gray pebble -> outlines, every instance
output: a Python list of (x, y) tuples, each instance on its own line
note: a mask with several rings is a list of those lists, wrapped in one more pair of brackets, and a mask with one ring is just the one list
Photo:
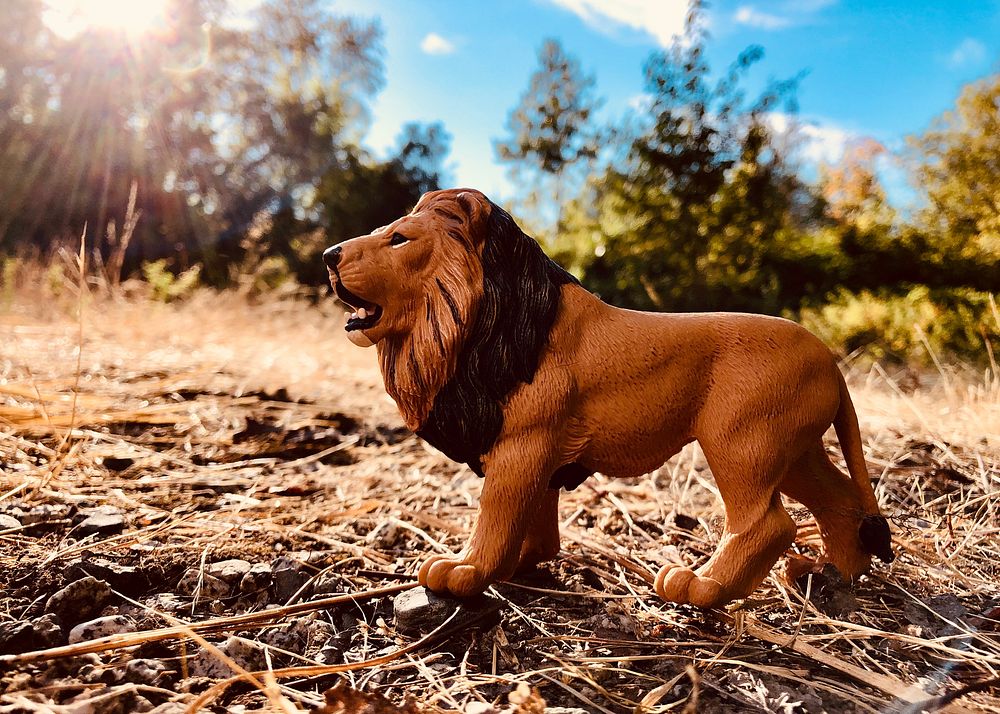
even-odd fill
[(250, 568), (243, 576), (240, 581), (239, 588), (242, 593), (251, 594), (265, 590), (271, 586), (272, 574), (271, 566), (266, 563), (255, 563)]
[(134, 567), (103, 558), (87, 558), (73, 561), (66, 567), (65, 574), (67, 578), (79, 578), (91, 575), (107, 582), (117, 591), (132, 595), (137, 594), (145, 590), (148, 584), (142, 573)]
[(63, 504), (40, 504), (30, 509), (20, 520), (22, 524), (26, 525), (47, 524), (67, 518), (70, 510), (69, 507)]
[[(249, 671), (260, 670), (264, 665), (263, 649), (254, 644), (232, 636), (221, 644), (216, 645), (222, 652), (240, 666)], [(232, 676), (233, 670), (213, 652), (201, 650), (197, 655), (189, 660), (189, 673), (191, 677), (204, 677), (212, 679), (219, 679)]]
[(52, 595), (48, 600), (45, 607), (46, 612), (53, 613), (59, 616), (65, 625), (81, 622), (98, 614), (113, 597), (113, 592), (108, 583), (91, 576), (87, 576), (74, 581)]
[(111, 635), (127, 633), (136, 631), (135, 625), (129, 618), (119, 615), (103, 617), (79, 624), (72, 629), (69, 634), (69, 644), (75, 644), (81, 642), (93, 640)]
[(210, 564), (205, 567), (205, 572), (221, 580), (230, 585), (236, 585), (250, 570), (252, 566), (248, 561), (237, 559), (231, 559)]
[(167, 670), (167, 665), (162, 661), (155, 659), (132, 659), (127, 662), (125, 669), (125, 677), (127, 681), (139, 684), (154, 685)]
[(80, 522), (76, 529), (76, 534), (82, 537), (93, 535), (111, 535), (119, 533), (124, 529), (125, 523), (124, 516), (119, 512), (98, 512), (87, 516), (84, 520)]
[(37, 648), (37, 644), (34, 629), (30, 622), (19, 621), (0, 623), (0, 655), (20, 654)]
[(429, 632), (442, 623), (460, 605), (457, 600), (441, 598), (426, 588), (416, 588), (401, 593), (395, 597), (393, 601), (396, 629), (403, 634), (410, 634), (418, 632)]
[(32, 621), (32, 625), (38, 646), (47, 648), (62, 645), (65, 641), (60, 618), (52, 612), (41, 616)]
[(271, 564), (272, 576), (272, 585), (275, 599), (282, 604), (291, 599), (308, 580), (308, 575), (301, 571), (301, 563), (285, 556), (277, 557)]
[(197, 568), (192, 568), (187, 570), (177, 585), (177, 589), (184, 594), (195, 595), (200, 598), (209, 599), (220, 599), (229, 595), (230, 587), (226, 582)]
[(292, 619), (265, 631), (260, 638), (264, 643), (276, 648), (301, 654), (305, 654), (311, 649), (316, 649), (336, 634), (335, 628), (328, 622), (319, 618), (314, 614)]

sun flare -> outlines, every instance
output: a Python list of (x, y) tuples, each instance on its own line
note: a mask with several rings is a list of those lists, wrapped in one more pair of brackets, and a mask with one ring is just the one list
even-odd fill
[(154, 29), (163, 22), (166, 0), (48, 0), (45, 21), (52, 31), (65, 37), (75, 36), (89, 29), (103, 29), (121, 32), (133, 38), (140, 36)]

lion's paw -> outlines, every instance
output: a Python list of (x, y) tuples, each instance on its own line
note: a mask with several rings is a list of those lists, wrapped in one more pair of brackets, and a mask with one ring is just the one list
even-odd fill
[(799, 581), (810, 574), (817, 574), (822, 572), (826, 561), (818, 561), (796, 555), (789, 555), (784, 564), (779, 570), (779, 576), (784, 583), (791, 587), (800, 588)]
[(460, 597), (466, 597), (482, 593), (489, 584), (488, 579), (480, 567), (465, 560), (440, 555), (436, 555), (425, 561), (418, 574), (418, 582), (438, 595), (450, 595)]
[(515, 572), (519, 574), (528, 573), (536, 570), (539, 564), (550, 561), (557, 557), (560, 551), (558, 541), (554, 547), (544, 548), (526, 548), (522, 550)]
[(655, 590), (659, 597), (665, 601), (681, 604), (690, 604), (707, 608), (715, 607), (724, 603), (729, 599), (724, 596), (722, 584), (713, 578), (700, 576), (686, 566), (669, 565), (662, 567), (655, 579)]

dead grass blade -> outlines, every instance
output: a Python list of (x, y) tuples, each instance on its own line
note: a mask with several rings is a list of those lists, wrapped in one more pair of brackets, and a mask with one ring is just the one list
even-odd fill
[[(409, 654), (423, 649), (432, 643), (444, 638), (455, 628), (451, 625), (463, 610), (459, 607), (443, 622), (431, 632), (410, 644), (399, 648), (387, 654), (360, 662), (331, 665), (303, 666), (271, 670), (266, 673), (277, 679), (313, 677), (371, 668), (390, 663)], [(237, 675), (214, 685), (189, 706), (188, 713), (195, 714), (220, 696), (232, 685), (246, 679), (247, 675)], [(486, 616), (491, 611), (487, 609), (476, 614), (476, 619)], [(463, 622), (462, 627), (468, 626), (469, 622)], [(263, 671), (251, 675), (264, 675)]]
[(236, 629), (267, 625), (291, 615), (318, 610), (347, 602), (356, 602), (395, 594), (416, 587), (416, 581), (367, 590), (357, 593), (349, 593), (311, 601), (234, 616), (215, 618), (201, 622), (124, 634), (118, 634), (76, 644), (13, 655), (0, 656), (0, 665), (10, 666), (101, 652), (166, 640), (187, 638), (193, 633), (199, 635), (216, 633)]

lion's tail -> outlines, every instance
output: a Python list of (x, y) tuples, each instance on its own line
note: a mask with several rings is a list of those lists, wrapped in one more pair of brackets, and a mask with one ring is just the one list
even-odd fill
[(861, 436), (856, 412), (843, 375), (838, 368), (837, 372), (840, 394), (840, 404), (833, 423), (847, 466), (851, 478), (859, 494), (865, 514), (859, 529), (859, 535), (862, 545), (867, 552), (878, 557), (883, 562), (891, 562), (894, 558), (891, 548), (891, 537), (887, 521), (881, 514), (875, 494), (871, 484), (863, 452)]

